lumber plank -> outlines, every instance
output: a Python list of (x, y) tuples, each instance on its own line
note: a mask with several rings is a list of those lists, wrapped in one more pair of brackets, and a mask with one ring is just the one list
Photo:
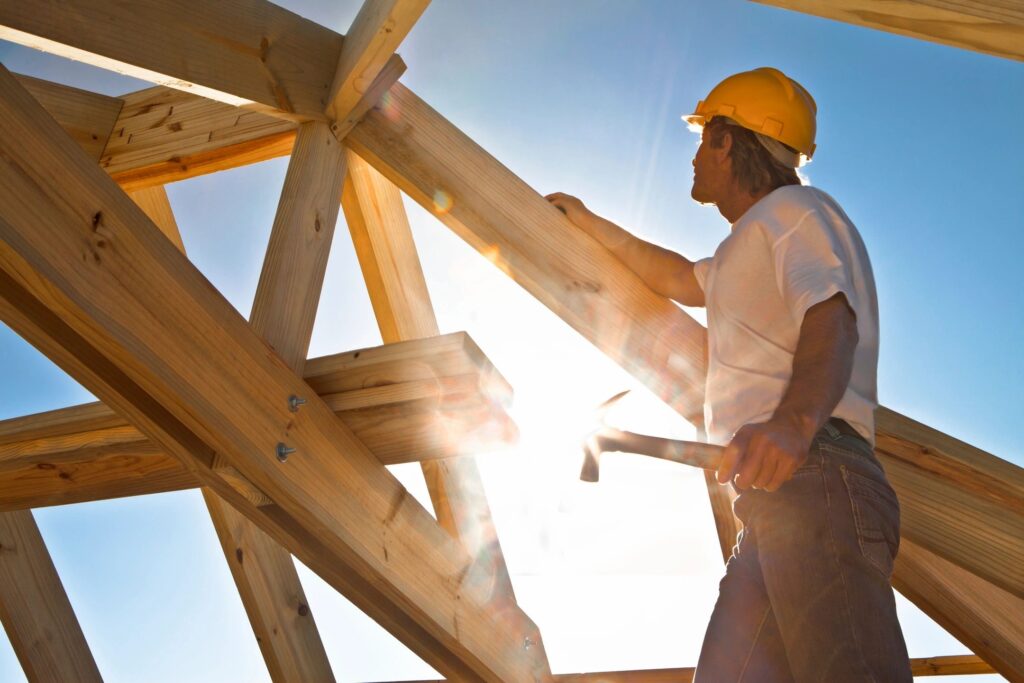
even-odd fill
[(896, 562), (893, 585), (922, 610), (1006, 678), (1016, 683), (1024, 680), (1024, 609), (1024, 600), (989, 583), (947, 560), (904, 538)]
[[(399, 190), (356, 154), (348, 152), (348, 170), (342, 200), (346, 218), (382, 336), (385, 342), (437, 336), (439, 330)], [(421, 466), (437, 519), (441, 526), (460, 542), (475, 561), (475, 572), (482, 577), (492, 604), (509, 614), (517, 601), (476, 462), (470, 455), (443, 461), (422, 461)], [(542, 670), (550, 672), (539, 630), (531, 620), (523, 629), (533, 644), (531, 651)]]
[[(344, 158), (341, 148), (329, 137), (326, 124), (314, 122), (301, 125), (282, 192), (283, 199), (274, 224), (252, 315), (260, 316), (261, 328), (257, 330), (300, 374), (305, 363), (305, 355), (337, 211), (337, 201), (331, 203), (331, 182), (342, 182)], [(206, 486), (201, 493), (272, 681), (334, 681), (334, 675), (290, 553)], [(134, 191), (129, 196), (184, 255), (185, 249), (165, 190), (161, 186)], [(215, 469), (234, 489), (255, 505), (273, 503), (229, 464)], [(268, 288), (282, 290), (283, 295), (275, 297), (265, 295)], [(300, 315), (289, 315), (292, 304), (300, 309)], [(320, 226), (320, 215), (324, 212), (327, 225)], [(313, 298), (311, 307), (300, 300)]]
[(107, 96), (27, 76), (17, 75), (19, 81), (75, 141), (93, 158), (98, 160), (101, 156), (121, 111), (123, 103), (121, 99)]
[[(557, 683), (691, 683), (695, 673), (695, 667), (674, 668), (621, 671), (612, 671), (566, 674), (559, 674), (553, 677)], [(996, 673), (993, 668), (975, 655), (953, 655), (910, 659), (911, 671), (915, 677)], [(406, 683), (444, 683), (436, 680), (412, 682)]]
[(0, 513), (0, 618), (28, 681), (32, 683), (45, 683), (51, 681), (67, 681), (71, 683), (96, 683), (103, 680), (31, 512), (26, 511)]
[(998, 0), (889, 0), (883, 3), (871, 0), (831, 0), (827, 2), (812, 0), (753, 0), (760, 3), (830, 19), (1020, 61), (1024, 59), (1024, 9), (1019, 2), (1002, 2)]
[[(510, 402), (511, 387), (464, 332), (439, 337), (346, 352), (307, 361), (305, 379), (333, 411), (384, 465), (412, 462), (422, 458), (444, 458), (510, 443), (516, 438), (517, 429), (504, 410)], [(93, 403), (0, 421), (0, 510), (14, 510), (179, 490), (199, 485), (177, 458), (165, 452), (103, 403)]]
[(295, 122), (243, 109), (172, 88), (157, 86), (124, 95), (122, 108), (100, 158), (100, 165), (126, 190), (142, 189), (291, 154), (297, 128)]
[(234, 105), (297, 121), (323, 120), (326, 99), (341, 52), (343, 36), (264, 0), (231, 0), (217, 3), (200, 0), (40, 0), (30, 3), (0, 2), (0, 38), (30, 47)]
[[(484, 595), (473, 579), (471, 559), (268, 346), (127, 197), (58, 127), (8, 73), (0, 68), (0, 289), (0, 318), (164, 448), (174, 453), (199, 477), (447, 677), (463, 680), (529, 681), (549, 678), (535, 671), (522, 637), (484, 608)], [(238, 494), (212, 470), (215, 456), (225, 459), (274, 502), (257, 508)], [(288, 410), (288, 397), (308, 394), (308, 403), (296, 414)], [(280, 442), (295, 449), (283, 463), (275, 454)]]
[(985, 452), (883, 407), (876, 410), (877, 430), (876, 451), (900, 500), (902, 536), (1020, 598), (1024, 598), (1024, 470)]
[[(355, 18), (346, 37), (330, 89), (325, 113), (332, 122), (332, 130), (338, 139), (342, 139), (362, 117), (366, 110), (354, 114), (359, 104), (399, 45), (427, 7), (429, 0), (364, 0), (359, 12)], [(374, 104), (380, 97), (372, 97)]]

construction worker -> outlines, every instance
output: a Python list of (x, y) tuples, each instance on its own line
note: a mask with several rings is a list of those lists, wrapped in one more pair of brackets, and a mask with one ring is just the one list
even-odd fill
[(707, 307), (709, 355), (704, 422), (710, 442), (726, 446), (717, 479), (736, 488), (735, 512), (743, 525), (725, 572), (697, 666), (696, 681), (706, 683), (767, 681), (892, 682), (913, 680), (889, 582), (899, 541), (899, 504), (873, 451), (878, 347), (878, 310), (872, 269), (860, 235), (835, 200), (823, 191), (802, 184), (796, 170), (815, 150), (816, 104), (802, 86), (774, 68), (760, 68), (725, 78), (684, 120), (701, 131), (701, 143), (694, 158), (693, 200), (715, 206), (733, 228), (711, 257), (696, 261), (640, 239), (588, 210), (579, 199), (559, 192), (546, 197), (575, 224), (606, 246), (655, 291), (685, 305)]

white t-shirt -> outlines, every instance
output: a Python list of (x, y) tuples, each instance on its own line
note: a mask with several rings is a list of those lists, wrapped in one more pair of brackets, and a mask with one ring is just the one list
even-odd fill
[(709, 356), (704, 418), (710, 442), (725, 445), (742, 425), (767, 421), (775, 411), (791, 378), (793, 358), (804, 314), (812, 306), (842, 292), (856, 315), (859, 338), (850, 383), (833, 413), (874, 444), (874, 410), (877, 406), (878, 312), (875, 285), (869, 259), (858, 231), (833, 198), (820, 190), (805, 186), (787, 186), (777, 189), (755, 204), (733, 225), (731, 234), (720, 244), (713, 257), (696, 262), (694, 273), (705, 294), (708, 324)]

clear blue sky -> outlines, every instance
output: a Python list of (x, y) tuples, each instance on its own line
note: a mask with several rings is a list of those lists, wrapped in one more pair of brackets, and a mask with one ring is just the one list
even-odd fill
[[(575, 2), (435, 0), (400, 50), (409, 67), (403, 81), (541, 193), (561, 190), (580, 195), (595, 211), (692, 258), (710, 254), (729, 229), (718, 213), (688, 200), (695, 138), (679, 120), (721, 77), (756, 66), (775, 65), (805, 84), (819, 104), (818, 154), (806, 171), (812, 183), (835, 196), (861, 230), (871, 255), (879, 290), (882, 332), (879, 384), (882, 403), (1018, 464), (1024, 464), (1017, 428), (1024, 418), (1024, 300), (1017, 266), (1024, 243), (1024, 64), (741, 2)], [(721, 567), (701, 483), (695, 473), (653, 463), (613, 461), (599, 489), (577, 485), (578, 441), (594, 405), (632, 381), (419, 208), (408, 206), (442, 331), (467, 330), (517, 389), (514, 414), (523, 432), (521, 448), (482, 457), (483, 471), (520, 601), (541, 626), (556, 671), (693, 665)], [(185, 493), (41, 510), (35, 514), (107, 681), (258, 681), (267, 677), (199, 495)], [(283, 159), (167, 187), (190, 257), (244, 316), (249, 310), (287, 161)], [(429, 676), (429, 669), (303, 569), (306, 588), (339, 680), (389, 680)], [(311, 353), (317, 355), (380, 343), (343, 224), (338, 227)], [(91, 400), (88, 394), (7, 329), (0, 327), (0, 419)], [(0, 60), (12, 70), (115, 95), (146, 85), (0, 42)], [(912, 656), (951, 654), (963, 650), (915, 610), (900, 603)], [(617, 418), (630, 428), (685, 435), (688, 429), (639, 390)], [(344, 32), (359, 3), (293, 0), (285, 7)], [(7, 642), (0, 638), (0, 680), (24, 680)], [(423, 494), (415, 467), (397, 472), (415, 494)]]

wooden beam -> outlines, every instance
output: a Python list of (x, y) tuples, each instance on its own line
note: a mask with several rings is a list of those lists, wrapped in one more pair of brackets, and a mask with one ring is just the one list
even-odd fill
[[(332, 130), (339, 139), (343, 138), (362, 117), (367, 110), (357, 112), (357, 108), (394, 52), (427, 7), (429, 0), (365, 0), (351, 26), (341, 52), (328, 97), (325, 112), (332, 122)], [(380, 97), (372, 97), (374, 104)]]
[(910, 541), (903, 539), (897, 559), (893, 582), (894, 586), (939, 624), (1009, 680), (1016, 682), (1024, 681), (1024, 610), (1024, 600), (997, 587)]
[(883, 3), (871, 0), (831, 0), (827, 3), (816, 0), (753, 0), (761, 3), (826, 18), (1015, 60), (1024, 60), (1024, 8), (1017, 2), (1001, 2), (997, 0), (888, 0)]
[[(282, 192), (283, 198), (274, 225), (252, 316), (261, 320), (260, 332), (266, 341), (279, 347), (278, 355), (290, 359), (293, 369), (301, 374), (337, 212), (337, 200), (329, 203), (332, 192), (329, 184), (344, 178), (344, 154), (323, 123), (302, 123)], [(202, 494), (244, 608), (273, 681), (334, 681), (333, 672), (290, 554), (209, 488), (203, 487)], [(184, 255), (185, 250), (165, 189), (154, 187), (130, 193), (133, 200)], [(230, 475), (236, 489), (256, 502), (263, 502), (263, 496), (229, 466)], [(277, 296), (267, 296), (267, 289), (277, 290)], [(297, 315), (289, 315), (294, 308), (301, 312)]]
[(933, 676), (982, 674), (997, 673), (995, 669), (976, 655), (967, 654), (921, 658), (914, 658), (910, 659), (912, 675), (918, 677)]
[(1024, 598), (1024, 470), (1012, 464), (883, 407), (876, 412), (878, 438), (876, 451), (900, 500), (902, 536), (1020, 598)]
[(139, 0), (112, 2), (108, 0), (41, 0), (31, 3), (7, 2), (0, 4), (0, 39), (6, 40), (238, 106), (294, 120), (323, 120), (328, 92), (341, 51), (343, 36), (264, 0), (235, 0), (229, 3), (194, 0)]
[[(102, 171), (59, 128), (5, 70), (0, 69), (0, 262), (0, 317), (109, 405), (128, 416), (145, 434), (182, 459), (198, 476), (446, 676), (462, 680), (528, 681), (548, 679), (535, 666), (520, 634), (482, 607), (487, 598), (473, 577), (471, 559), (284, 363)], [(229, 463), (273, 503), (256, 507), (219, 476), (215, 462)], [(289, 396), (308, 397), (298, 414), (289, 410)]]
[[(691, 683), (695, 673), (695, 667), (674, 668), (622, 671), (612, 671), (555, 675), (554, 680), (558, 683)], [(915, 677), (996, 673), (994, 669), (975, 655), (953, 655), (910, 659), (911, 672)], [(444, 683), (444, 681), (429, 681), (407, 682), (408, 683)]]
[[(338, 416), (383, 464), (394, 464), (466, 454), (512, 442), (517, 430), (503, 408), (510, 400), (511, 388), (465, 332), (349, 352), (308, 360), (304, 378)], [(14, 510), (179, 490), (199, 485), (176, 457), (165, 452), (103, 403), (94, 403), (0, 421), (0, 510)]]
[[(657, 297), (639, 282), (608, 252), (577, 230), (543, 199), (400, 84), (392, 88), (387, 114), (375, 109), (346, 138), (346, 143), (482, 253), (490, 255), (498, 266), (573, 327), (636, 376), (684, 416), (698, 416), (704, 379), (703, 350), (706, 340), (703, 328), (666, 300)], [(967, 600), (995, 600), (1005, 592), (985, 581)], [(997, 480), (1013, 464), (978, 460), (977, 466)], [(911, 483), (910, 475), (924, 479), (936, 476), (926, 469), (907, 470), (902, 487), (926, 486), (925, 482)], [(945, 606), (923, 600), (918, 605), (942, 623)], [(1002, 547), (1011, 549), (1021, 542), (1004, 528), (996, 531)], [(915, 537), (914, 524), (924, 517), (906, 509), (905, 535)], [(954, 544), (966, 530), (948, 527), (944, 544)], [(960, 482), (968, 492), (975, 484)], [(912, 507), (917, 504), (912, 496), (906, 502)], [(976, 651), (991, 663), (985, 651)]]
[(77, 143), (93, 158), (98, 160), (102, 154), (123, 106), (123, 100), (26, 76), (18, 75), (18, 80)]
[(101, 165), (126, 191), (155, 186), (291, 154), (297, 128), (294, 122), (242, 109), (179, 90), (158, 86), (122, 96), (124, 104), (100, 159)]
[(35, 683), (58, 681), (97, 683), (102, 680), (73, 609), (30, 511), (0, 513), (0, 618), (28, 681)]
[[(399, 190), (356, 154), (348, 154), (349, 173), (344, 187), (343, 208), (381, 333), (385, 342), (437, 336), (438, 327)], [(476, 573), (483, 578), (491, 603), (503, 612), (513, 616), (516, 602), (513, 588), (478, 468), (471, 456), (440, 461), (420, 462), (436, 516), (441, 526), (462, 544), (476, 563)], [(531, 621), (521, 627), (533, 644), (531, 649), (539, 668), (550, 673), (539, 629)]]

